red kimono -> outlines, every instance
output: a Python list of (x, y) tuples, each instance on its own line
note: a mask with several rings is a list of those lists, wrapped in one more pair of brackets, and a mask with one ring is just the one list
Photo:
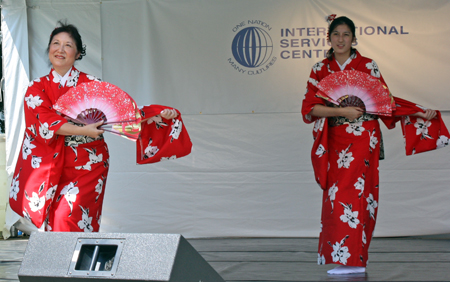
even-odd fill
[(28, 219), (39, 228), (47, 220), (46, 229), (50, 231), (98, 231), (100, 222), (102, 204), (108, 169), (109, 156), (107, 146), (103, 139), (95, 140), (86, 136), (67, 136), (57, 135), (56, 132), (67, 120), (58, 114), (52, 107), (59, 97), (78, 84), (98, 79), (72, 68), (69, 78), (63, 87), (60, 83), (60, 78), (52, 68), (49, 75), (42, 77), (31, 82), (25, 95), (24, 102), (24, 108), (26, 125), (23, 143), (14, 174), (10, 192), (10, 206), (17, 213)]
[[(325, 100), (316, 96), (318, 82), (328, 75), (341, 70), (336, 61), (325, 59), (313, 66), (307, 86), (307, 90), (302, 106), (302, 115), (305, 122), (310, 123), (315, 122), (313, 133), (314, 141), (311, 155), (316, 181), (323, 190), (322, 214), (321, 219), (322, 228), (319, 239), (318, 264), (324, 264), (335, 263), (344, 265), (365, 267), (368, 262), (368, 250), (372, 238), (377, 216), (379, 183), (379, 168), (381, 133), (378, 118), (382, 120), (389, 129), (394, 128), (396, 122), (403, 119), (402, 126), (407, 148), (407, 154), (435, 149), (447, 145), (450, 136), (438, 112), (438, 117), (428, 122), (416, 117), (409, 116), (424, 109), (419, 106), (399, 98), (394, 98), (395, 104), (395, 110), (392, 117), (377, 116), (366, 114), (356, 121), (351, 122), (342, 117), (320, 118), (308, 115), (316, 104), (327, 105)], [(376, 64), (373, 60), (362, 56), (357, 52), (351, 56), (351, 62), (345, 66), (345, 70), (356, 70), (368, 73), (379, 79), (381, 83), (385, 84)]]
[[(56, 112), (53, 107), (59, 97), (78, 84), (98, 79), (72, 68), (69, 78), (64, 86), (60, 85), (59, 77), (53, 69), (48, 75), (32, 81), (25, 95), (24, 107), (26, 126), (23, 143), (14, 174), (10, 190), (10, 206), (17, 213), (30, 220), (38, 229), (45, 223), (46, 231), (98, 232), (100, 226), (104, 193), (109, 166), (109, 157), (108, 148), (102, 137), (96, 140), (86, 136), (64, 136), (55, 134), (57, 130), (68, 121)], [(161, 116), (153, 117), (157, 126), (151, 124), (150, 119), (153, 115), (158, 115), (165, 106), (147, 106), (141, 109), (141, 114), (146, 116), (149, 121), (142, 124), (141, 135), (136, 143), (138, 153), (137, 158), (138, 163), (156, 162), (165, 159), (181, 157), (190, 153), (192, 144), (186, 130), (182, 130), (182, 120), (180, 115), (175, 119), (162, 121)]]

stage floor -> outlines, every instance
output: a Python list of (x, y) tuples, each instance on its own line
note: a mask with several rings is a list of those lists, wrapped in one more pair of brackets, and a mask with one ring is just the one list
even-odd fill
[[(329, 276), (326, 271), (335, 265), (317, 266), (317, 239), (305, 238), (222, 238), (192, 239), (188, 240), (193, 246), (227, 282), (308, 281), (450, 281), (450, 235), (438, 236), (393, 238), (374, 238), (369, 253), (370, 264), (365, 275)], [(17, 275), (28, 240), (18, 238), (0, 241), (0, 281), (19, 281)]]

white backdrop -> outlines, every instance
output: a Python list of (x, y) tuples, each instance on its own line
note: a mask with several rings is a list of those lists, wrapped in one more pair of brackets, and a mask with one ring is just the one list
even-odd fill
[[(108, 0), (98, 1), (44, 0), (3, 1), (3, 15), (17, 5), (28, 6), (24, 11), (28, 22), (28, 35), (21, 38), (29, 41), (30, 78), (46, 75), (49, 69), (45, 51), (48, 37), (57, 20), (66, 18), (78, 27), (87, 46), (87, 56), (76, 65), (81, 70), (101, 77), (127, 91), (140, 105), (153, 103), (173, 106), (180, 110), (194, 145), (192, 154), (176, 161), (139, 166), (135, 165), (135, 150), (133, 142), (114, 136), (106, 136), (111, 152), (111, 168), (107, 184), (101, 232), (139, 232), (180, 233), (187, 237), (226, 236), (317, 236), (319, 230), (321, 191), (315, 183), (309, 156), (312, 143), (311, 126), (304, 124), (299, 113), (305, 86), (312, 65), (321, 59), (329, 47), (325, 40), (326, 16), (332, 13), (351, 17), (357, 26), (358, 50), (364, 55), (376, 60), (385, 79), (394, 95), (443, 111), (445, 120), (450, 127), (450, 102), (447, 96), (447, 82), (450, 74), (449, 31), (450, 1), (382, 1), (220, 0)], [(380, 209), (375, 236), (399, 236), (446, 233), (450, 232), (450, 220), (448, 184), (450, 180), (449, 150), (445, 149), (406, 158), (400, 129), (384, 132), (387, 159), (381, 162)], [(232, 51), (233, 40), (238, 33), (251, 30), (264, 37), (259, 47), (268, 53), (254, 63), (262, 63), (257, 67), (245, 67)], [(16, 119), (21, 113), (19, 105), (24, 93), (9, 87), (22, 75), (9, 78), (6, 85), (6, 101), (11, 101), (7, 122), (11, 133), (19, 130)], [(7, 134), (11, 150), (8, 161), (11, 171), (14, 163), (14, 151), (20, 149), (21, 136)], [(12, 51), (4, 48), (4, 56)], [(15, 44), (27, 44), (16, 39)], [(4, 18), (2, 27), (8, 23)]]

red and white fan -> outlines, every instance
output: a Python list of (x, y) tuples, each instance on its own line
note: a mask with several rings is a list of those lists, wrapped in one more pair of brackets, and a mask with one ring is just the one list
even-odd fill
[(135, 140), (139, 137), (141, 119), (137, 105), (131, 96), (116, 86), (107, 82), (93, 81), (92, 82), (84, 83), (72, 88), (58, 99), (53, 108), (77, 123), (84, 124), (91, 124), (103, 120), (104, 122), (100, 128), (106, 131)]
[(384, 85), (375, 77), (363, 72), (355, 70), (346, 70), (331, 74), (320, 81), (317, 86), (319, 90), (316, 94), (317, 96), (342, 107), (354, 106), (363, 108), (367, 113), (379, 115), (390, 116), (395, 108), (394, 100), (390, 93), (388, 88)]

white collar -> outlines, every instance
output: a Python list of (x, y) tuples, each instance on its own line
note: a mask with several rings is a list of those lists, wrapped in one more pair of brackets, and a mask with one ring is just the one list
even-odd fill
[(346, 66), (347, 65), (351, 62), (352, 58), (352, 56), (350, 56), (344, 63), (343, 65), (339, 65), (341, 64), (336, 60), (337, 63), (341, 70), (344, 70)]
[(64, 87), (72, 70), (72, 68), (70, 68), (68, 72), (63, 76), (62, 76), (58, 73), (55, 71), (55, 73), (59, 76), (60, 80), (60, 84), (63, 88)]
[(345, 61), (343, 65), (339, 65), (341, 64), (336, 60), (337, 63), (341, 70), (341, 71), (345, 69), (346, 66), (350, 63), (352, 59), (356, 58), (356, 53), (355, 53), (351, 55), (350, 56), (346, 61)]

